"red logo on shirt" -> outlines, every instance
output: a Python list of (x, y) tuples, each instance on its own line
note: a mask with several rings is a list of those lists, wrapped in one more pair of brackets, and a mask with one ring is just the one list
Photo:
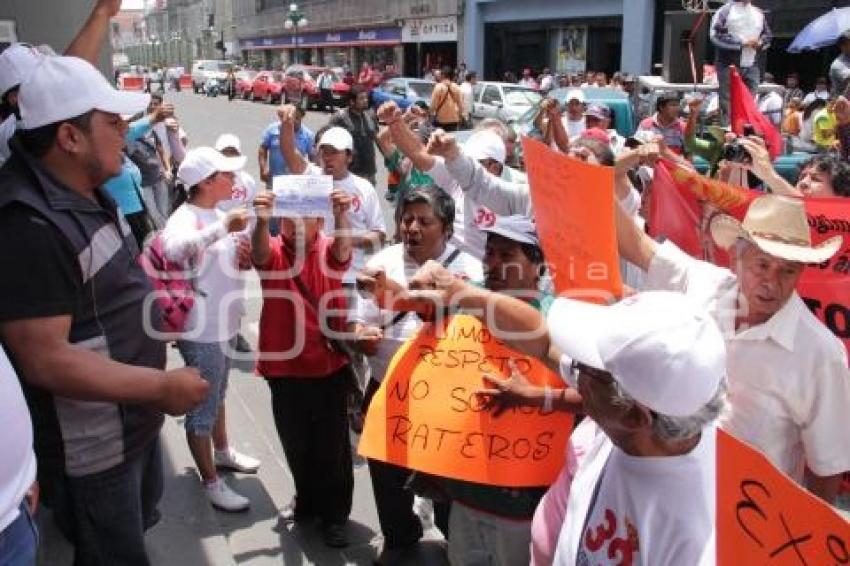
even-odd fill
[(232, 186), (232, 194), (231, 199), (235, 201), (244, 202), (247, 198), (247, 191), (244, 187), (237, 185)]
[(492, 211), (485, 207), (479, 207), (477, 210), (473, 220), (475, 225), (480, 228), (492, 227), (495, 223), (496, 219), (496, 215)]
[[(620, 566), (631, 566), (634, 561), (634, 553), (639, 551), (639, 536), (636, 528), (627, 518), (624, 520), (626, 533), (624, 538), (617, 538), (618, 522), (617, 517), (612, 510), (606, 509), (601, 523), (595, 526), (588, 525), (584, 538), (584, 549), (587, 553), (594, 554), (601, 550), (607, 545), (607, 558), (613, 561), (608, 563)], [(619, 562), (612, 562), (618, 558)]]
[(360, 211), (362, 203), (361, 199), (359, 195), (354, 195), (353, 197), (352, 195), (351, 207), (352, 209), (355, 213)]

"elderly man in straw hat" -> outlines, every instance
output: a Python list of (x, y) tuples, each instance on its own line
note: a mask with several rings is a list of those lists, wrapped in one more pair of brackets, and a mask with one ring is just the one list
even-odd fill
[(713, 314), (724, 334), (727, 346), (730, 407), (722, 422), (725, 429), (764, 452), (777, 467), (829, 503), (836, 497), (842, 473), (850, 468), (850, 436), (846, 431), (850, 409), (850, 377), (845, 349), (839, 340), (811, 314), (795, 289), (805, 264), (829, 260), (841, 247), (840, 235), (813, 246), (804, 208), (801, 200), (767, 194), (753, 201), (742, 224), (727, 215), (716, 216), (710, 226), (713, 239), (720, 246), (729, 250), (732, 258), (731, 271), (691, 258), (669, 241), (659, 245), (639, 229), (621, 210), (616, 214), (620, 255), (647, 271), (647, 289), (680, 290)]

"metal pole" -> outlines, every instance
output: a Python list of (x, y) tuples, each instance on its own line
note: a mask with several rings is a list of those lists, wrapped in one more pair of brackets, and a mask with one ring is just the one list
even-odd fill
[(298, 34), (298, 23), (297, 19), (293, 15), (292, 19), (294, 27), (295, 33), (294, 60), (295, 64), (299, 64), (299, 57)]

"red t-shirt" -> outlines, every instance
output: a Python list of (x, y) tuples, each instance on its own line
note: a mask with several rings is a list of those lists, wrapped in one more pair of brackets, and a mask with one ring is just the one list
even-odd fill
[[(293, 278), (286, 275), (295, 260), (292, 252), (285, 249), (281, 236), (270, 237), (271, 254), (265, 265), (260, 267), (260, 275), (263, 292), (263, 301), (259, 329), (259, 358), (256, 369), (257, 373), (265, 377), (324, 377), (338, 370), (349, 362), (345, 356), (330, 349), (321, 329), (316, 311), (310, 300), (304, 298)], [(342, 277), (352, 260), (341, 263), (336, 260), (330, 250), (334, 239), (321, 234), (305, 254), (303, 267), (297, 272), (302, 282), (326, 310), (341, 311), (346, 310), (346, 302), (342, 293)], [(345, 323), (345, 313), (329, 318), (328, 326), (335, 330), (343, 330)], [(322, 300), (327, 293), (333, 293), (332, 298)]]

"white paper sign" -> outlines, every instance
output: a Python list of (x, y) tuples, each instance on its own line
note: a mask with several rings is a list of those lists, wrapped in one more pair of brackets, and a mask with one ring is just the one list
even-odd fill
[(280, 217), (317, 217), (328, 218), (332, 217), (332, 211), (330, 196), (333, 189), (333, 178), (328, 175), (282, 175), (273, 177), (273, 191), (276, 196), (273, 215)]

